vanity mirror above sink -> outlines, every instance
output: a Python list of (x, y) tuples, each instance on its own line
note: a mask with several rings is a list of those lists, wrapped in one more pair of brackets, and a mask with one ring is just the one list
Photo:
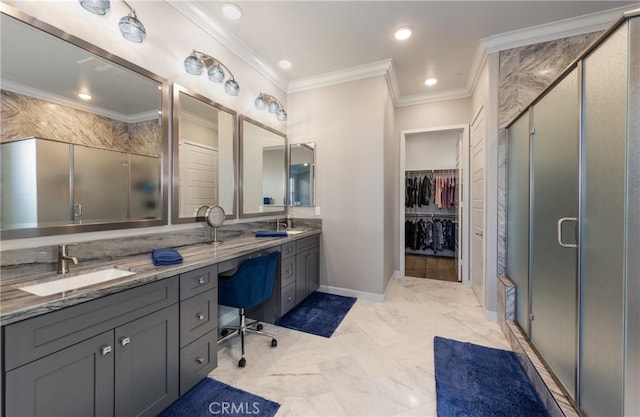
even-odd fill
[(285, 134), (244, 116), (240, 116), (240, 155), (239, 202), (241, 218), (284, 214), (286, 207), (287, 185), (287, 176), (286, 153), (287, 139)]
[(0, 2), (0, 35), (2, 54), (0, 73), (2, 111), (0, 209), (0, 225), (3, 239), (11, 239), (103, 230), (153, 226), (168, 224), (167, 184), (163, 179), (168, 171), (168, 133), (169, 85), (167, 80), (110, 53)]
[(221, 206), (229, 220), (236, 217), (235, 157), (236, 153), (236, 112), (221, 105), (199, 94), (174, 84), (173, 107), (173, 180), (172, 223), (195, 222), (198, 209), (204, 206)]

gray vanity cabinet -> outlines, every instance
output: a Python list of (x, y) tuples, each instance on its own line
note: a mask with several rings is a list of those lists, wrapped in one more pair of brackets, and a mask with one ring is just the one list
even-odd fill
[(11, 371), (6, 374), (6, 416), (56, 417), (71, 416), (114, 416), (114, 354), (104, 349), (113, 346), (113, 332), (107, 332), (94, 337)]
[(296, 304), (299, 303), (310, 294), (319, 288), (319, 236), (315, 235), (307, 238), (301, 239), (296, 242)]
[(5, 326), (3, 330), (4, 342), (3, 348), (5, 376), (5, 412), (7, 417), (18, 416), (50, 417), (57, 416), (155, 416), (178, 398), (179, 358), (178, 283), (177, 276), (152, 283)]

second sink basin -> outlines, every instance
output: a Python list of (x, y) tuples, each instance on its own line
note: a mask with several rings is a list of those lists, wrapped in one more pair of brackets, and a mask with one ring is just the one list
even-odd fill
[(124, 269), (120, 269), (116, 267), (112, 267), (106, 269), (70, 275), (60, 275), (60, 278), (38, 284), (21, 287), (18, 289), (40, 296), (47, 296), (77, 289), (84, 287), (101, 283), (135, 274), (136, 273)]

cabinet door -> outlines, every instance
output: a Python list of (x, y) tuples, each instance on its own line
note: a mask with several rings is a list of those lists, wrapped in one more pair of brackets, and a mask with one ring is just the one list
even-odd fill
[(84, 416), (113, 416), (114, 357), (113, 348), (113, 332), (109, 331), (13, 370), (6, 374), (6, 417), (17, 416), (51, 417)]
[(308, 264), (308, 275), (307, 280), (308, 290), (309, 294), (313, 292), (319, 288), (319, 247), (314, 247), (309, 249)]
[(115, 365), (115, 415), (119, 417), (138, 416), (155, 416), (178, 398), (178, 383), (179, 379), (178, 366), (179, 357), (178, 306), (175, 304), (168, 307), (124, 325), (115, 329), (116, 360)]
[(296, 258), (295, 296), (295, 303), (297, 304), (304, 300), (308, 294), (307, 275), (308, 263), (308, 259), (309, 251), (305, 250), (297, 253)]

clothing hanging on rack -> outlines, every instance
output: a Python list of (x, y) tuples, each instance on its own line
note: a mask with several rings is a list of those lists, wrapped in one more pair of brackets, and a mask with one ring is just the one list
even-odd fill
[(407, 171), (405, 179), (405, 208), (418, 208), (432, 204), (441, 209), (449, 209), (457, 207), (455, 196), (457, 185), (455, 179), (455, 170), (433, 170), (429, 171)]
[(430, 215), (412, 216), (406, 219), (405, 224), (405, 247), (415, 251), (431, 251), (435, 254), (445, 251), (455, 251), (455, 240), (457, 223), (449, 219), (441, 218), (428, 214)]

